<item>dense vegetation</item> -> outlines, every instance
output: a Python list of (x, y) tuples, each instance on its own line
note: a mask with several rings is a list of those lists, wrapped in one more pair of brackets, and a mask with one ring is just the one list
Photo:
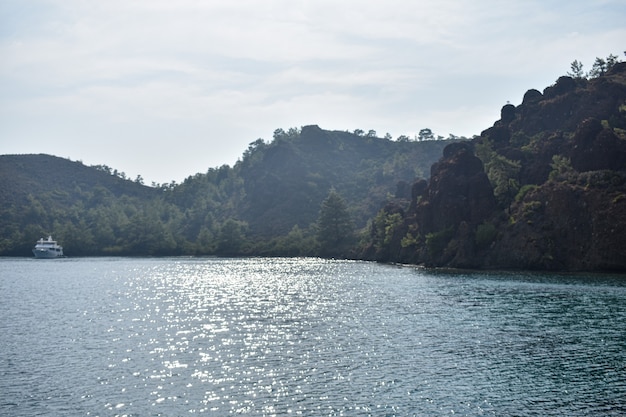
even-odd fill
[[(132, 182), (125, 175), (105, 165), (88, 167), (79, 162), (46, 155), (0, 155), (0, 255), (28, 256), (36, 239), (51, 234), (62, 243), (68, 256), (101, 255), (282, 255), (287, 256), (312, 255), (345, 256), (354, 251), (355, 236), (336, 247), (332, 229), (324, 225), (335, 215), (345, 221), (344, 237), (355, 235), (380, 208), (383, 202), (399, 193), (410, 193), (410, 183), (417, 177), (424, 177), (448, 141), (424, 140), (377, 138), (374, 133), (325, 131), (316, 126), (308, 126), (301, 129), (277, 130), (271, 142), (259, 139), (250, 144), (239, 162), (232, 167), (225, 165), (189, 177), (181, 183), (145, 186), (140, 176)], [(327, 197), (333, 203), (324, 209)]]

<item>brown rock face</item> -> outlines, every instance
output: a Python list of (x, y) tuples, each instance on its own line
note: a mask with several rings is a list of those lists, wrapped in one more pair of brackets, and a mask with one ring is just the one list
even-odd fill
[(428, 232), (436, 232), (449, 227), (456, 227), (463, 221), (473, 224), (478, 224), (491, 215), (496, 206), (491, 185), (484, 171), (482, 162), (475, 156), (469, 143), (460, 143), (447, 146), (444, 150), (444, 157), (431, 167), (431, 180), (428, 189), (428, 200), (431, 213), (430, 217), (431, 221), (424, 224), (422, 229)]
[(424, 263), (431, 265), (452, 265), (461, 267), (477, 267), (473, 235), (476, 226), (491, 216), (496, 208), (496, 204), (491, 185), (484, 171), (482, 162), (474, 155), (472, 143), (454, 143), (445, 148), (441, 160), (432, 166), (430, 182), (418, 181), (413, 186), (412, 203), (406, 215), (403, 229), (421, 237), (421, 245), (400, 250), (401, 255), (399, 260), (403, 262)]
[(489, 255), (486, 264), (496, 267), (549, 270), (595, 270), (622, 271), (626, 269), (626, 258), (624, 252), (626, 241), (626, 178), (624, 174), (606, 171), (580, 175), (580, 185), (562, 182), (552, 182), (531, 192), (513, 208), (511, 216), (512, 224), (507, 227), (498, 243)]
[(605, 129), (599, 120), (591, 118), (585, 120), (578, 128), (573, 138), (570, 156), (573, 168), (581, 172), (606, 169), (611, 170), (621, 170), (626, 168), (626, 141), (617, 137), (611, 129)]

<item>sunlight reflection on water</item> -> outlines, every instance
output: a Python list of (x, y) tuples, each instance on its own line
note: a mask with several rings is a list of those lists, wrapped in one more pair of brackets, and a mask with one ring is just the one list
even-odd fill
[[(302, 258), (286, 259), (180, 259), (86, 259), (44, 264), (22, 261), (1, 262), (1, 348), (0, 414), (22, 416), (42, 414), (103, 415), (180, 415), (184, 414), (317, 415), (619, 415), (625, 412), (626, 384), (626, 337), (622, 324), (626, 318), (626, 282), (612, 278), (493, 274), (463, 274), (354, 262)], [(39, 268), (44, 268), (49, 276), (41, 281)]]

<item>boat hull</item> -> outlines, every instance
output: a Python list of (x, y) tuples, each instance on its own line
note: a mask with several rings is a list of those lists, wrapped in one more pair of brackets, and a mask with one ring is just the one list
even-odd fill
[(41, 259), (48, 259), (59, 258), (63, 257), (63, 253), (58, 251), (52, 250), (42, 249), (44, 250), (37, 249), (33, 249), (33, 253), (36, 258)]

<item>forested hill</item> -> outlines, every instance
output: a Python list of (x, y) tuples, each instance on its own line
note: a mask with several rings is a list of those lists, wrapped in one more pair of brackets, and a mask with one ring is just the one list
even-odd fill
[(113, 171), (104, 166), (96, 167), (89, 167), (79, 162), (44, 154), (35, 154), (31, 155), (0, 155), (0, 196), (4, 206), (8, 203), (25, 206), (29, 195), (36, 196), (56, 192), (58, 204), (67, 204), (77, 199), (82, 190), (88, 191), (101, 187), (117, 197), (124, 195), (146, 198), (156, 194), (154, 190), (137, 182), (128, 181), (118, 175), (112, 175)]
[(144, 186), (139, 176), (135, 181), (105, 165), (92, 166), (49, 155), (0, 155), (0, 255), (28, 256), (36, 239), (51, 234), (63, 244), (67, 255), (184, 255), (233, 254), (316, 255), (321, 253), (317, 233), (317, 222), (322, 204), (331, 191), (339, 195), (349, 217), (352, 232), (364, 227), (388, 199), (410, 198), (410, 185), (416, 178), (428, 176), (430, 168), (450, 141), (436, 140), (419, 141), (382, 139), (359, 131), (353, 133), (324, 130), (316, 126), (307, 126), (301, 129), (277, 130), (272, 141), (258, 140), (252, 143), (233, 167), (226, 165), (190, 176), (180, 184), (173, 183), (155, 187)]
[(626, 271), (626, 63), (614, 63), (611, 69), (590, 79), (580, 75), (560, 77), (555, 84), (540, 91), (533, 89), (527, 92), (519, 106), (508, 104), (502, 108), (500, 120), (471, 141), (446, 147), (440, 160), (433, 166), (430, 180), (414, 183), (411, 202), (406, 205), (390, 204), (376, 217), (364, 255), (368, 259), (465, 268), (508, 268), (554, 270), (597, 270)]
[(103, 240), (111, 247), (115, 247), (113, 236), (116, 219), (133, 217), (129, 208), (137, 210), (150, 205), (159, 198), (161, 191), (129, 180), (105, 166), (89, 167), (80, 162), (43, 154), (30, 155), (0, 155), (0, 255), (29, 255), (35, 239), (51, 234), (64, 239), (70, 247), (78, 248), (78, 253), (92, 253), (97, 246), (93, 236), (105, 236)]
[(236, 167), (243, 180), (244, 194), (238, 216), (249, 224), (252, 233), (264, 236), (273, 236), (287, 233), (296, 225), (304, 229), (316, 221), (322, 201), (326, 198), (331, 188), (336, 190), (346, 201), (356, 227), (363, 227), (381, 207), (389, 195), (410, 198), (410, 184), (417, 178), (428, 178), (431, 164), (439, 158), (444, 147), (450, 141), (403, 141), (399, 142), (338, 131), (327, 131), (315, 126), (304, 126), (301, 131), (278, 132), (271, 144), (260, 142), (253, 143), (242, 162)]

